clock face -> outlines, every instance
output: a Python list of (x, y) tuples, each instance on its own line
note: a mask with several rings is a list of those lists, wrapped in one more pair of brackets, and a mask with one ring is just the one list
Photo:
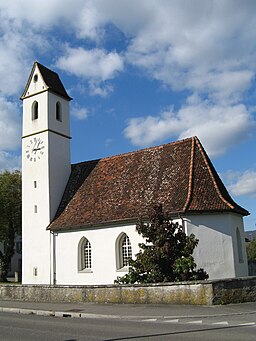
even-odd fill
[(33, 137), (28, 141), (25, 152), (26, 153), (26, 157), (29, 161), (34, 162), (41, 159), (44, 153), (44, 151), (45, 147), (44, 142), (41, 138), (35, 137)]

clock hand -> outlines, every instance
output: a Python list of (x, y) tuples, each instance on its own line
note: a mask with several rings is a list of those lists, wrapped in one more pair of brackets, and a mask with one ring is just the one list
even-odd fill
[(32, 151), (37, 151), (43, 149), (41, 148), (36, 148)]
[(37, 141), (35, 141), (32, 151), (33, 153), (35, 150), (35, 146), (36, 148)]
[(37, 151), (42, 149), (43, 148), (39, 148), (39, 144), (40, 145), (42, 141), (39, 139), (40, 140), (36, 141), (32, 150), (32, 153), (33, 151), (35, 155)]

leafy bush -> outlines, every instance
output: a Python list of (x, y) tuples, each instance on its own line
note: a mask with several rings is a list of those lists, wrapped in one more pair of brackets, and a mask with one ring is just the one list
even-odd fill
[(135, 260), (130, 259), (129, 264), (129, 273), (116, 279), (115, 283), (123, 284), (144, 283), (155, 283), (179, 281), (199, 280), (208, 279), (208, 274), (202, 269), (196, 270), (196, 265), (192, 256), (194, 248), (198, 245), (198, 241), (193, 234), (187, 236), (180, 225), (174, 222), (163, 212), (162, 205), (155, 205), (152, 210), (149, 223), (144, 223), (141, 218), (136, 227), (137, 231), (145, 238), (146, 243), (139, 243), (140, 249)]

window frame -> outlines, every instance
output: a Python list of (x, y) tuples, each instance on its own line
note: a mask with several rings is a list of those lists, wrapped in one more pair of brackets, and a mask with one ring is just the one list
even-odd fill
[[(85, 237), (82, 237), (79, 242), (78, 247), (78, 272), (83, 273), (88, 273), (92, 272), (92, 249), (90, 241)], [(89, 266), (87, 265), (88, 263), (89, 265)], [(86, 254), (87, 252), (87, 256)]]
[[(116, 241), (116, 270), (121, 272), (123, 271), (128, 272), (129, 268), (128, 258), (132, 258), (132, 245), (129, 237), (126, 233), (122, 232), (118, 237)], [(123, 254), (127, 253), (126, 254), (126, 255)]]
[(240, 231), (238, 227), (236, 229), (236, 242), (237, 246), (238, 258), (239, 263), (244, 263), (244, 258), (242, 244), (242, 240)]
[(32, 121), (37, 120), (38, 120), (39, 116), (39, 105), (38, 101), (34, 101), (32, 104), (31, 111), (32, 109), (31, 115)]
[(56, 103), (55, 110), (55, 116), (57, 121), (62, 122), (62, 109), (61, 102), (57, 101)]

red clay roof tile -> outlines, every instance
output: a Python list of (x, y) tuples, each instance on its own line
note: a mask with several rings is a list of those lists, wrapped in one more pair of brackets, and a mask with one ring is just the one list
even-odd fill
[(155, 203), (162, 203), (165, 210), (171, 214), (191, 212), (220, 212), (225, 211), (234, 212), (248, 216), (248, 212), (233, 201), (222, 182), (198, 139), (194, 137), (180, 141), (116, 156), (72, 165), (72, 172), (54, 221), (48, 226), (52, 230), (73, 229), (90, 225), (98, 225), (104, 223), (136, 219), (140, 216), (146, 217), (150, 206)]

